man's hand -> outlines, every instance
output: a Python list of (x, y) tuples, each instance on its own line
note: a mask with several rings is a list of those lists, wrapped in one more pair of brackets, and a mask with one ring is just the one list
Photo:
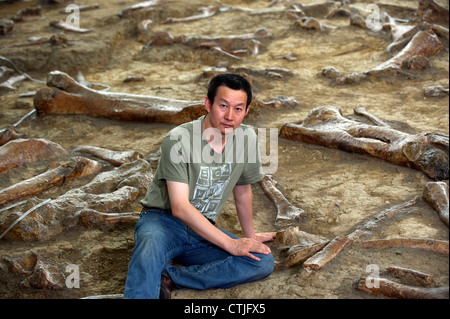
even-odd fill
[(261, 243), (272, 241), (274, 240), (276, 236), (276, 232), (271, 232), (267, 233), (256, 233), (254, 238)]
[(267, 255), (271, 253), (270, 248), (263, 244), (259, 241), (253, 238), (241, 238), (239, 239), (232, 239), (230, 247), (227, 250), (229, 253), (235, 256), (245, 256), (253, 259), (257, 261), (261, 259), (250, 253), (258, 253)]

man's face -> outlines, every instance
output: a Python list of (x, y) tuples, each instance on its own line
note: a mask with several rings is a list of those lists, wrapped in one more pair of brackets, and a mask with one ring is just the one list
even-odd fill
[(211, 127), (219, 129), (222, 135), (224, 135), (238, 128), (241, 124), (248, 111), (248, 107), (246, 110), (247, 96), (246, 91), (240, 90), (234, 90), (224, 86), (220, 86), (217, 91), (216, 97), (212, 103), (212, 105), (208, 98), (205, 99), (205, 105), (208, 112), (208, 119), (209, 123), (206, 123), (205, 128)]

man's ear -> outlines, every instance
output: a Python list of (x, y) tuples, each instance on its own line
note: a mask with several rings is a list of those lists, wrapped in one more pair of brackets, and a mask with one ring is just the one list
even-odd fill
[(205, 100), (205, 107), (208, 113), (210, 113), (212, 105), (212, 104), (208, 97), (206, 97)]

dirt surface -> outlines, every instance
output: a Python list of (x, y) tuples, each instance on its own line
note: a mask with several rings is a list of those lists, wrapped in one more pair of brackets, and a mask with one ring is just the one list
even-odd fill
[[(350, 25), (348, 16), (326, 19), (326, 12), (315, 11), (316, 18), (329, 27), (324, 31), (300, 29), (285, 11), (257, 14), (237, 10), (219, 13), (209, 18), (190, 22), (164, 23), (169, 17), (186, 17), (198, 14), (197, 8), (217, 4), (216, 0), (165, 1), (149, 10), (140, 11), (128, 17), (120, 16), (123, 9), (137, 3), (133, 1), (80, 0), (79, 5), (100, 4), (98, 9), (80, 12), (80, 27), (95, 30), (85, 34), (61, 31), (49, 25), (50, 20), (65, 20), (69, 13), (59, 13), (67, 4), (42, 5), (42, 18), (16, 23), (14, 32), (0, 37), (0, 55), (12, 59), (19, 69), (42, 81), (51, 70), (60, 70), (73, 76), (80, 70), (89, 82), (109, 85), (111, 91), (196, 101), (204, 100), (208, 78), (203, 71), (210, 67), (235, 65), (255, 69), (278, 67), (290, 70), (293, 74), (285, 77), (254, 76), (256, 100), (267, 101), (282, 94), (299, 101), (298, 107), (261, 107), (253, 109), (246, 122), (260, 128), (279, 128), (286, 123), (302, 121), (314, 107), (325, 105), (338, 106), (344, 115), (352, 115), (354, 107), (362, 107), (399, 129), (412, 133), (433, 132), (449, 135), (449, 97), (426, 98), (423, 89), (433, 85), (449, 86), (449, 64), (448, 39), (443, 51), (430, 58), (430, 67), (412, 76), (403, 75), (372, 79), (357, 84), (339, 85), (321, 75), (323, 68), (332, 66), (347, 74), (369, 70), (392, 57), (385, 49), (393, 41), (387, 31), (376, 32)], [(302, 143), (279, 138), (278, 143), (278, 169), (273, 175), (286, 198), (308, 214), (301, 230), (331, 239), (348, 234), (357, 226), (383, 210), (422, 194), (424, 187), (430, 180), (421, 172), (389, 163), (372, 157)], [(28, 242), (0, 239), (0, 298), (80, 298), (90, 296), (123, 293), (128, 264), (133, 246), (134, 227), (130, 225), (105, 230), (74, 227), (49, 240)], [(449, 256), (412, 248), (364, 248), (358, 243), (352, 243), (323, 268), (306, 278), (301, 265), (274, 272), (268, 279), (231, 288), (204, 291), (176, 290), (173, 298), (273, 298), (278, 299), (313, 298), (384, 298), (359, 291), (355, 287), (360, 277), (371, 275), (365, 268), (375, 264), (385, 278), (388, 266), (409, 268), (432, 275), (436, 286), (449, 286)], [(59, 144), (72, 156), (75, 145), (91, 145), (119, 151), (137, 151), (144, 156), (157, 150), (163, 137), (174, 124), (125, 122), (84, 116), (31, 115), (16, 128), (29, 138), (44, 138)], [(263, 42), (259, 54), (232, 59), (207, 50), (196, 50), (179, 45), (146, 48), (145, 44), (155, 32), (166, 31), (173, 36), (190, 35), (209, 37), (252, 33), (263, 26), (273, 34), (272, 39)], [(408, 213), (385, 223), (366, 240), (403, 237), (449, 240), (448, 228), (425, 201), (421, 200)], [(78, 265), (80, 272), (80, 288), (45, 289), (27, 288), (22, 283), (28, 274), (10, 272), (4, 260), (22, 259), (35, 252), (44, 263), (57, 267), (66, 277), (70, 275), (67, 265)], [(16, 91), (2, 90), (0, 97), (0, 129), (14, 123), (33, 109), (33, 98), (18, 98), (19, 94), (37, 90), (46, 84), (28, 80), (18, 83)], [(279, 231), (274, 223), (277, 211), (258, 183), (253, 186), (255, 226), (258, 232)], [(50, 163), (45, 162), (23, 166), (0, 176), (0, 188), (6, 187), (45, 171)], [(414, 21), (419, 1), (384, 1), (382, 9), (394, 17)], [(239, 235), (241, 231), (231, 198), (219, 219), (218, 225)], [(91, 176), (46, 190), (36, 197), (55, 198), (90, 181)], [(12, 4), (0, 3), (0, 18), (10, 18), (20, 9), (37, 5), (39, 1), (25, 1)], [(221, 0), (222, 6), (236, 6), (254, 9), (267, 8), (270, 2), (265, 0)], [(32, 37), (49, 38), (54, 35), (66, 35), (68, 43), (17, 46)], [(276, 260), (282, 261), (287, 254), (276, 243), (270, 243)], [(138, 33), (137, 26), (145, 18), (153, 21), (147, 34)], [(145, 82), (122, 82), (129, 74), (145, 77)], [(141, 211), (139, 201), (129, 202), (125, 212)], [(350, 1), (362, 9), (377, 1)], [(285, 54), (295, 55), (296, 60), (278, 59)], [(15, 209), (0, 213), (2, 220)], [(104, 172), (113, 167), (102, 161)], [(306, 6), (318, 1), (302, 1)], [(12, 66), (0, 60), (0, 65)]]

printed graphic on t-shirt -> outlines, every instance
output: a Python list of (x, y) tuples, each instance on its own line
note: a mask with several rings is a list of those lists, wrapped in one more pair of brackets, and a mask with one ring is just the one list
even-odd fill
[(223, 165), (214, 167), (201, 166), (199, 175), (196, 184), (192, 201), (192, 205), (200, 211), (205, 217), (214, 219), (214, 216), (218, 214), (217, 209), (223, 196), (226, 187), (230, 180), (231, 174), (231, 163), (227, 163)]

